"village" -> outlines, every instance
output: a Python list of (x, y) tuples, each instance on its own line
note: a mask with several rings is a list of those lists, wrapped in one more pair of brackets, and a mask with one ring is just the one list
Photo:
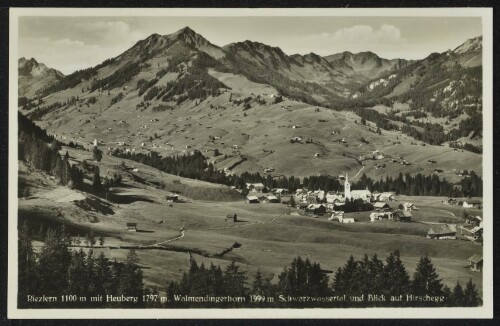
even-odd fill
[[(287, 189), (278, 188), (274, 189), (267, 189), (263, 183), (246, 183), (248, 194), (245, 199), (248, 204), (271, 203), (281, 203), (297, 209), (289, 214), (316, 218), (325, 217), (330, 221), (346, 224), (361, 222), (369, 222), (374, 223), (390, 221), (395, 222), (412, 222), (412, 213), (420, 209), (412, 202), (399, 202), (395, 192), (372, 192), (368, 189), (360, 190), (351, 190), (348, 175), (340, 177), (344, 180), (344, 192), (340, 192), (317, 190), (312, 191), (305, 188), (298, 189), (293, 193), (289, 193)], [(481, 242), (483, 231), (483, 220), (481, 216), (466, 214), (462, 223), (459, 227), (456, 223), (429, 223), (429, 229), (427, 233), (427, 239), (457, 239), (457, 230), (460, 230), (460, 237), (467, 240)], [(461, 207), (465, 210), (466, 208), (482, 209), (482, 201), (478, 199), (470, 199), (458, 200), (453, 197), (442, 201), (443, 204)], [(347, 213), (344, 208), (350, 203), (351, 207)], [(356, 217), (349, 216), (352, 212), (356, 212)]]

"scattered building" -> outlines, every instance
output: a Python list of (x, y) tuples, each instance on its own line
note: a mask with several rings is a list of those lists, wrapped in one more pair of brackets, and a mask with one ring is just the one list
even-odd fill
[(404, 222), (411, 222), (411, 220), (412, 216), (410, 212), (398, 210), (393, 215), (394, 220)]
[(326, 205), (322, 204), (309, 204), (306, 209), (306, 212), (315, 214), (316, 215), (322, 215), (326, 213)]
[(237, 222), (237, 214), (235, 213), (230, 213), (226, 215), (226, 222), (229, 218), (229, 220), (233, 220), (233, 222)]
[(373, 204), (374, 209), (379, 212), (383, 212), (388, 211), (392, 208), (385, 202), (377, 202)]
[(259, 200), (257, 196), (247, 196), (246, 199), (247, 203), (251, 204), (258, 203), (259, 203)]
[(471, 271), (481, 271), (483, 267), (483, 258), (482, 254), (474, 254), (474, 255), (467, 259), (467, 260), (469, 263), (469, 267)]
[(474, 226), (479, 226), (483, 224), (483, 220), (482, 217), (478, 216), (475, 216), (469, 215), (465, 218), (465, 222)]
[(137, 230), (137, 223), (128, 222), (127, 224), (126, 222), (126, 228), (124, 228), (128, 231), (136, 232)]
[(352, 190), (350, 191), (350, 195), (348, 198), (346, 195), (346, 198), (359, 199), (361, 199), (366, 202), (370, 202), (371, 200), (371, 191), (367, 189), (365, 190)]
[(355, 223), (355, 222), (354, 218), (350, 217), (347, 218), (342, 215), (339, 218), (339, 222), (342, 223)]
[(261, 183), (246, 183), (246, 188), (250, 191), (264, 192), (266, 189), (265, 185)]
[(396, 198), (396, 196), (394, 192), (384, 192), (380, 193), (378, 200), (381, 201), (394, 201)]
[(166, 196), (166, 201), (169, 202), (176, 202), (180, 199), (179, 198), (178, 194), (170, 194)]
[(427, 234), (427, 238), (434, 239), (456, 239), (456, 234), (457, 230), (455, 225), (445, 224), (434, 224), (436, 225), (431, 225), (431, 226)]
[(418, 208), (412, 203), (406, 202), (401, 205), (403, 205), (403, 209), (406, 211), (414, 211), (412, 210), (418, 211)]
[(278, 198), (276, 196), (272, 195), (268, 195), (265, 197), (265, 201), (271, 203), (278, 203), (280, 202)]
[(467, 199), (463, 201), (463, 207), (466, 208), (481, 208), (482, 204), (482, 202), (478, 199)]
[(277, 195), (279, 195), (284, 196), (289, 194), (288, 189), (280, 188), (276, 188), (278, 189), (274, 189), (273, 193)]

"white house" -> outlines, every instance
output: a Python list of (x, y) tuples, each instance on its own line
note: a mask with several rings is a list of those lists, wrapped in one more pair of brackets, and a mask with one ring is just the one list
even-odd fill
[(355, 222), (354, 218), (350, 217), (351, 218), (345, 218), (343, 215), (339, 217), (339, 222), (342, 223), (355, 223)]
[(412, 203), (407, 202), (403, 203), (403, 207), (405, 211), (407, 211), (418, 210), (416, 206)]
[(344, 197), (341, 194), (333, 192), (328, 192), (326, 195), (326, 202), (329, 203), (333, 203), (337, 201), (344, 201)]
[(350, 193), (350, 197), (345, 196), (347, 197), (346, 198), (358, 199), (362, 199), (363, 201), (368, 202), (371, 200), (371, 190), (370, 192), (367, 188), (366, 190), (351, 190)]
[(463, 207), (466, 208), (480, 208), (482, 203), (481, 202), (479, 199), (467, 199), (463, 201)]
[(394, 192), (382, 192), (379, 196), (378, 200), (381, 201), (394, 201), (396, 198), (396, 196)]

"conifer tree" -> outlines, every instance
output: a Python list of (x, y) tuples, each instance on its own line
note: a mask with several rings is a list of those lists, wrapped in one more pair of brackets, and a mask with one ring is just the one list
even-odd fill
[(470, 278), (466, 285), (464, 292), (464, 305), (469, 307), (473, 307), (478, 306), (482, 303), (478, 295), (478, 292), (475, 285)]
[(463, 289), (458, 280), (451, 294), (450, 301), (451, 306), (461, 307), (465, 306), (465, 298), (464, 294)]
[(408, 293), (410, 282), (409, 276), (400, 258), (400, 254), (398, 250), (393, 251), (395, 252), (391, 252), (386, 261), (383, 271), (383, 276), (381, 277), (382, 285), (381, 287), (384, 292), (389, 295), (394, 295), (394, 296)]
[(439, 296), (444, 294), (442, 290), (443, 286), (435, 269), (430, 259), (426, 256), (420, 258), (420, 260), (418, 264), (411, 283), (411, 288), (412, 294), (418, 295), (422, 295)]
[(64, 226), (56, 230), (49, 229), (44, 240), (44, 244), (41, 250), (39, 259), (38, 270), (40, 289), (40, 293), (47, 295), (58, 295), (67, 288), (68, 279), (67, 276), (69, 266), (71, 262), (71, 254), (68, 248), (71, 242), (69, 237), (65, 232)]
[(95, 166), (94, 170), (93, 181), (92, 185), (93, 189), (96, 193), (100, 192), (102, 190), (102, 186), (101, 181), (99, 167), (97, 166)]
[(239, 272), (239, 265), (238, 267), (233, 260), (227, 267), (224, 273), (224, 286), (228, 295), (233, 296), (245, 296), (245, 287), (246, 277), (244, 272)]

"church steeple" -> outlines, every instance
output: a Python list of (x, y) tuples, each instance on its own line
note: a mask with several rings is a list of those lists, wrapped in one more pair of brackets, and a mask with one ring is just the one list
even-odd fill
[(346, 199), (351, 197), (350, 184), (348, 180), (348, 175), (346, 172), (346, 179), (344, 185), (344, 196)]

